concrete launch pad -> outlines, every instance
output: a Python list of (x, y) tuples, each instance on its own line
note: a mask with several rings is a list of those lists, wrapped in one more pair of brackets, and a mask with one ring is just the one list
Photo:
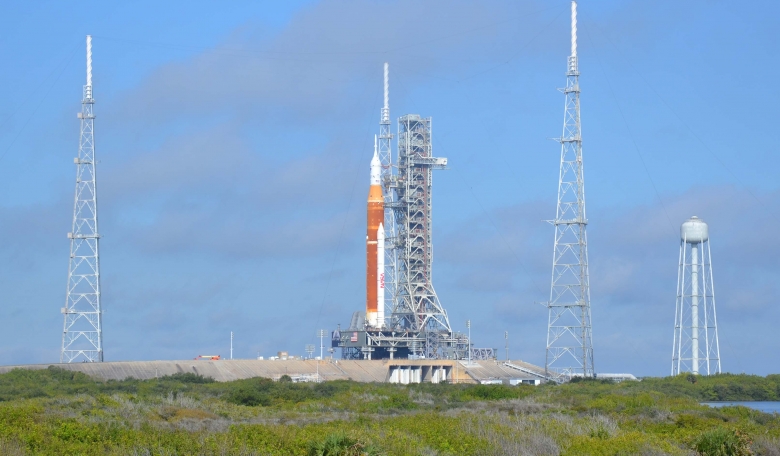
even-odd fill
[(485, 384), (502, 383), (510, 384), (527, 383), (537, 384), (544, 379), (544, 369), (522, 361), (504, 361), (486, 360), (468, 362), (451, 360), (233, 360), (206, 361), (183, 360), (179, 361), (143, 361), (0, 366), (0, 373), (6, 373), (14, 369), (44, 369), (53, 366), (72, 371), (82, 372), (95, 378), (106, 380), (121, 380), (129, 378), (147, 379), (188, 372), (212, 378), (219, 382), (258, 377), (277, 379), (287, 374), (295, 381), (318, 381), (336, 380), (351, 380), (359, 382), (398, 383), (444, 382), (457, 383), (481, 383)]

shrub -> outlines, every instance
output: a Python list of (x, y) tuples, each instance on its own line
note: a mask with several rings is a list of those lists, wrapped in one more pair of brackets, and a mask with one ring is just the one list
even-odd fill
[(751, 441), (745, 434), (739, 431), (720, 427), (703, 433), (694, 441), (694, 448), (699, 454), (707, 456), (748, 456), (753, 454), (751, 448)]
[(334, 397), (337, 394), (346, 392), (352, 389), (356, 389), (356, 383), (349, 381), (338, 380), (336, 381), (328, 381), (315, 384), (313, 388), (319, 398)]
[(229, 402), (237, 405), (256, 406), (267, 406), (271, 405), (271, 400), (267, 395), (259, 391), (248, 388), (240, 388), (229, 393), (225, 399)]
[(466, 395), (482, 400), (496, 400), (518, 398), (525, 395), (518, 393), (525, 392), (521, 389), (516, 387), (503, 385), (475, 385), (466, 390)]
[(352, 456), (375, 455), (379, 454), (375, 448), (366, 445), (341, 433), (327, 435), (323, 440), (309, 443), (308, 456)]
[(159, 380), (164, 381), (168, 380), (173, 381), (184, 383), (197, 384), (214, 383), (215, 381), (212, 377), (204, 377), (204, 376), (189, 372), (179, 372), (174, 374), (161, 377)]

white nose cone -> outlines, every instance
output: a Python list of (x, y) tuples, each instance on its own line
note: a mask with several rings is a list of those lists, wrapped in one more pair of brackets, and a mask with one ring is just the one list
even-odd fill
[(681, 239), (686, 242), (692, 244), (696, 244), (704, 242), (708, 240), (708, 225), (696, 216), (694, 216), (682, 223), (681, 230)]
[(370, 185), (380, 185), (381, 167), (377, 152), (377, 139), (375, 135), (374, 155), (371, 161), (370, 181)]

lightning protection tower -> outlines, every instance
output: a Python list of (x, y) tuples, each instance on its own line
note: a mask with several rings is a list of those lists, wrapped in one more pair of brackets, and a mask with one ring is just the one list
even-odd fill
[(99, 244), (96, 188), (93, 100), (91, 35), (86, 37), (87, 55), (86, 84), (83, 88), (82, 110), (78, 115), (81, 125), (78, 157), (73, 160), (77, 169), (72, 230), (68, 235), (70, 242), (70, 251), (66, 303), (62, 310), (64, 321), (60, 362), (69, 363), (76, 361), (103, 362), (102, 325), (102, 315), (100, 299)]
[(690, 372), (694, 374), (706, 373), (706, 375), (721, 373), (717, 325), (708, 225), (697, 217), (693, 216), (682, 224), (678, 276), (672, 367), (672, 376), (684, 372)]
[(446, 312), (439, 301), (432, 283), (432, 262), (433, 256), (432, 233), (432, 169), (446, 169), (447, 158), (436, 158), (432, 156), (431, 130), (431, 119), (412, 114), (399, 118), (398, 145), (398, 176), (395, 182), (396, 200), (392, 205), (396, 217), (397, 237), (398, 273), (394, 307), (391, 316), (393, 329), (410, 332), (412, 337), (410, 351), (417, 355), (423, 355), (427, 358), (438, 358), (442, 356), (438, 349), (452, 343), (452, 331)]
[(571, 1), (571, 54), (568, 59), (567, 84), (562, 91), (565, 96), (565, 108), (563, 133), (560, 139), (561, 151), (558, 197), (556, 218), (552, 222), (555, 228), (554, 249), (550, 299), (548, 303), (548, 325), (545, 370), (550, 375), (565, 379), (575, 375), (594, 376), (587, 244), (585, 200), (580, 113), (580, 95), (577, 47), (577, 2)]
[[(385, 233), (385, 272), (384, 283), (385, 309), (392, 311), (395, 297), (397, 270), (397, 251), (395, 247), (397, 241), (395, 216), (392, 204), (395, 200), (395, 191), (393, 185), (393, 172), (391, 147), (393, 135), (391, 131), (391, 125), (389, 105), (389, 64), (384, 62), (383, 107), (380, 113), (379, 156), (381, 167), (381, 179), (385, 203), (384, 225)], [(384, 320), (378, 323), (380, 327), (384, 325)], [(387, 310), (384, 314), (388, 315)]]

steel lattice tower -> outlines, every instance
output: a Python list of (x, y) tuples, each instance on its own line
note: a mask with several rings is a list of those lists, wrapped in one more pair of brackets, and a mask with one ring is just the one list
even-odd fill
[(696, 216), (682, 223), (678, 276), (672, 368), (671, 372), (673, 376), (683, 372), (698, 374), (703, 370), (707, 375), (721, 373), (719, 346), (710, 246), (708, 234), (708, 225)]
[(64, 324), (60, 362), (70, 363), (76, 361), (103, 362), (102, 325), (102, 314), (100, 300), (99, 243), (96, 188), (93, 97), (91, 36), (87, 36), (87, 73), (86, 84), (83, 88), (82, 110), (79, 115), (81, 127), (78, 158), (73, 159), (77, 169), (72, 230), (68, 235), (70, 242), (70, 252), (66, 304), (62, 311), (64, 315)]
[(576, 1), (571, 2), (571, 54), (568, 59), (567, 86), (562, 90), (565, 95), (565, 108), (563, 134), (559, 140), (561, 144), (561, 157), (556, 220), (551, 221), (555, 227), (554, 250), (550, 299), (548, 303), (549, 314), (545, 368), (549, 374), (566, 378), (575, 375), (594, 376), (594, 368), (591, 321), (585, 202), (580, 113), (580, 94), (577, 49), (577, 32)]
[[(392, 153), (391, 148), (393, 135), (391, 131), (391, 124), (389, 106), (389, 64), (384, 63), (384, 103), (380, 113), (379, 156), (381, 167), (381, 180), (383, 188), (385, 203), (384, 227), (385, 231), (385, 275), (384, 279), (385, 293), (385, 314), (388, 315), (394, 307), (397, 271), (397, 251), (395, 247), (397, 241), (395, 216), (392, 204), (395, 200), (395, 191), (393, 185)], [(381, 321), (378, 326), (383, 327), (385, 322)]]
[(412, 352), (431, 358), (440, 358), (439, 348), (447, 341), (451, 342), (453, 337), (448, 317), (437, 296), (432, 283), (432, 259), (433, 255), (432, 236), (432, 169), (445, 169), (447, 159), (432, 157), (431, 119), (412, 114), (399, 118), (398, 145), (398, 174), (395, 187), (397, 198), (392, 205), (396, 216), (398, 256), (398, 277), (392, 316), (392, 325), (394, 329), (410, 331), (416, 335), (415, 346), (411, 347)]

